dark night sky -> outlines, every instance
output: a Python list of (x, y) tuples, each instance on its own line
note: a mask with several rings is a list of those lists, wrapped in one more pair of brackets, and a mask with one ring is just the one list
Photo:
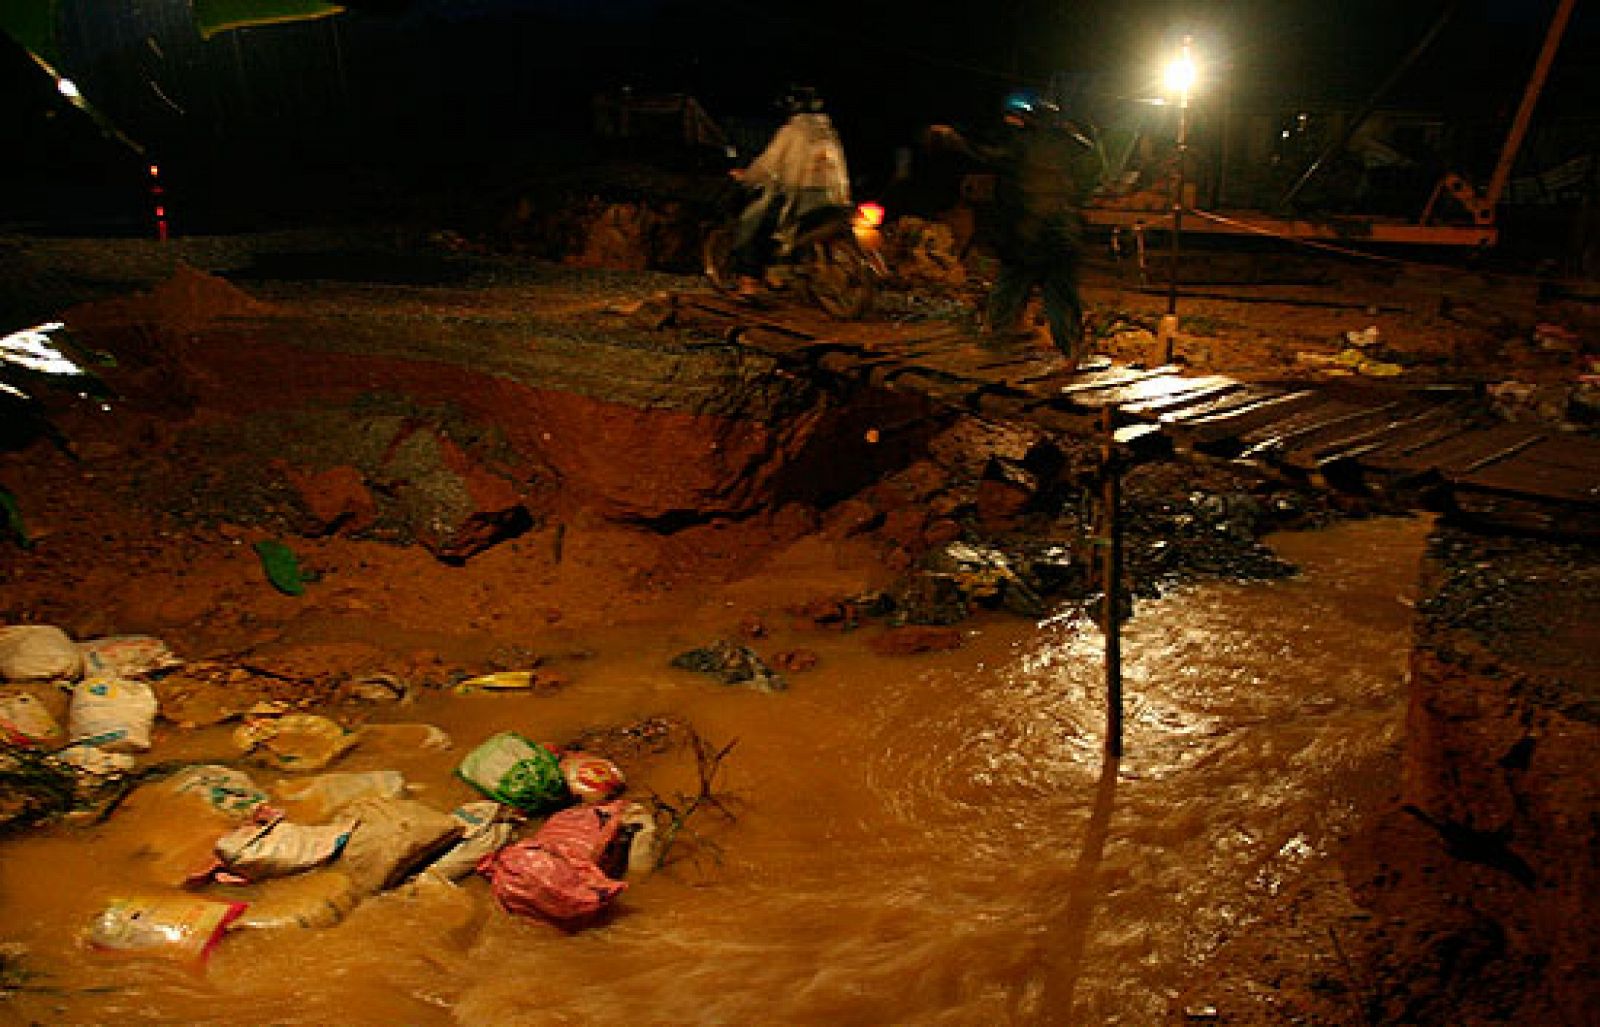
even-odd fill
[[(1361, 103), (1447, 6), (1444, 0), (1002, 0), (957, 3), (934, 0), (372, 0), (331, 19), (229, 32), (201, 42), (189, 21), (188, 0), (61, 0), (63, 68), (120, 129), (176, 170), (212, 181), (303, 175), (333, 193), (339, 184), (408, 168), (420, 173), (492, 176), (550, 149), (552, 139), (583, 134), (593, 93), (611, 87), (694, 93), (716, 117), (768, 116), (788, 83), (812, 83), (826, 97), (851, 154), (868, 170), (932, 120), (980, 124), (1007, 90), (1065, 76), (1073, 97), (1092, 112), (1150, 91), (1159, 58), (1187, 31), (1208, 62), (1213, 99), (1223, 92), (1234, 109)], [(1394, 92), (1393, 100), (1503, 123), (1518, 98), (1556, 0), (1464, 0), (1447, 30)], [(17, 155), (9, 175), (54, 181), (121, 179), (127, 167), (143, 167), (55, 96), (50, 82), (6, 39), (3, 129)], [(1595, 99), (1594, 17), (1581, 9), (1540, 107), (1544, 116), (1589, 108)]]

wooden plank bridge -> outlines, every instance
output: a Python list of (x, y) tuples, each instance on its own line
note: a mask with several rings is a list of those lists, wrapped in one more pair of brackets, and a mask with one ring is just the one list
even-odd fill
[(1049, 432), (1081, 436), (1099, 432), (1108, 409), (1122, 445), (1143, 458), (1164, 454), (1239, 461), (1322, 488), (1386, 495), (1418, 507), (1447, 510), (1478, 523), (1571, 537), (1600, 537), (1600, 440), (1560, 431), (1550, 425), (1503, 422), (1469, 386), (1409, 387), (1385, 383), (1249, 381), (1218, 374), (1198, 374), (1176, 366), (1145, 367), (1110, 365), (1082, 371), (1042, 360), (1043, 351), (1011, 355), (982, 349), (970, 334), (943, 323), (837, 322), (795, 305), (755, 308), (712, 293), (676, 293), (640, 311), (646, 321), (702, 331), (768, 356), (799, 372), (830, 375), (870, 387), (921, 393), (931, 400), (998, 420), (1031, 423)]

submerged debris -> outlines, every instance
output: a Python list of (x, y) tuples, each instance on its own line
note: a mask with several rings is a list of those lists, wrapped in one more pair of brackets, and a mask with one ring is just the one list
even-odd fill
[(787, 689), (787, 684), (782, 677), (771, 670), (754, 650), (726, 640), (719, 640), (710, 646), (686, 651), (673, 658), (671, 666), (708, 675), (726, 685), (745, 685), (765, 692), (780, 692)]

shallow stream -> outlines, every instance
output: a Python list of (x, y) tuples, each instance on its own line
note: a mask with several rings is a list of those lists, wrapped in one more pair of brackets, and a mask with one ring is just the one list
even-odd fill
[[(1036, 623), (998, 614), (968, 622), (960, 651), (904, 657), (875, 656), (857, 636), (778, 629), (772, 648), (809, 646), (822, 658), (780, 695), (726, 687), (667, 665), (671, 655), (706, 641), (699, 628), (596, 630), (570, 687), (554, 695), (430, 695), (378, 718), (436, 723), (456, 741), (448, 753), (403, 746), (356, 748), (337, 769), (402, 769), (422, 800), (443, 810), (477, 796), (451, 773), (466, 749), (501, 729), (559, 742), (589, 727), (663, 715), (685, 719), (715, 745), (738, 739), (724, 764), (737, 822), (705, 821), (718, 850), (631, 884), (608, 923), (575, 934), (499, 912), (481, 878), (454, 892), (384, 893), (332, 928), (231, 933), (199, 974), (162, 961), (113, 958), (86, 948), (80, 934), (109, 896), (156, 887), (184, 848), (217, 833), (215, 827), (132, 801), (103, 824), (42, 830), (0, 846), (0, 940), (25, 943), (36, 979), (0, 1005), (0, 1023), (101, 1024), (1018, 1024), (1159, 1022), (1196, 963), (1253, 922), (1280, 887), (1325, 853), (1364, 800), (1382, 796), (1394, 773), (1416, 571), (1428, 525), (1421, 520), (1376, 520), (1274, 539), (1274, 547), (1304, 572), (1285, 581), (1196, 585), (1140, 605), (1125, 631), (1126, 753), (1118, 765), (1102, 762), (1104, 688), (1099, 631), (1070, 615)], [(226, 729), (186, 736), (183, 758), (230, 757)], [(666, 795), (691, 783), (683, 767), (664, 760), (646, 785)], [(252, 771), (264, 785), (283, 775)]]

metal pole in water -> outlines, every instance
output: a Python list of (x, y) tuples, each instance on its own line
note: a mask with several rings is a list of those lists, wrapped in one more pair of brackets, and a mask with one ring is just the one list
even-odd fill
[(1120, 474), (1116, 462), (1114, 421), (1111, 405), (1101, 410), (1104, 438), (1102, 454), (1102, 577), (1104, 589), (1102, 618), (1105, 643), (1105, 665), (1107, 696), (1107, 713), (1105, 750), (1108, 757), (1119, 758), (1123, 755), (1123, 714), (1120, 637), (1120, 612), (1122, 548), (1120, 516)]

